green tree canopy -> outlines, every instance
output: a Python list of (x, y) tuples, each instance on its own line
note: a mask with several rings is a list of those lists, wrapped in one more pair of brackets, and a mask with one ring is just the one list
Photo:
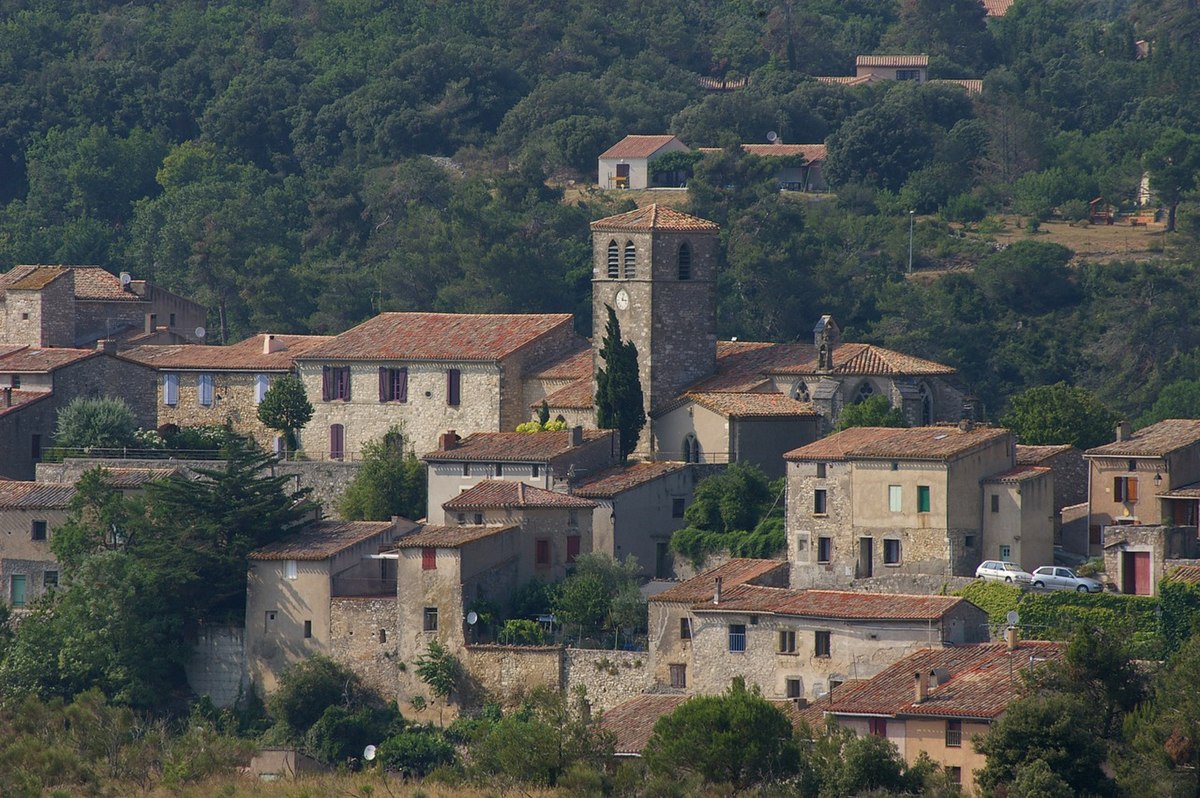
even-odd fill
[(411, 450), (405, 451), (401, 428), (393, 427), (382, 439), (370, 441), (363, 446), (361, 466), (347, 487), (338, 505), (339, 515), (348, 520), (387, 520), (396, 515), (410, 519), (423, 518), (426, 513), (426, 467)]
[(632, 341), (622, 342), (619, 322), (613, 309), (607, 305), (608, 318), (600, 355), (605, 365), (596, 373), (597, 385), (596, 402), (597, 424), (600, 429), (614, 429), (618, 431), (622, 458), (626, 458), (636, 449), (641, 431), (646, 422), (643, 393), (638, 370), (638, 354), (636, 346)]
[(302, 383), (299, 378), (292, 375), (286, 375), (272, 382), (258, 406), (257, 414), (260, 421), (269, 428), (281, 432), (284, 436), (286, 449), (293, 450), (297, 447), (296, 432), (302, 429), (312, 419), (313, 407), (308, 399)]
[(886, 396), (876, 394), (860, 402), (846, 405), (839, 416), (836, 428), (838, 431), (854, 427), (907, 427), (908, 425), (901, 409), (892, 407)]
[(602, 552), (591, 552), (577, 556), (574, 572), (560, 584), (552, 599), (554, 612), (563, 623), (575, 627), (578, 635), (597, 634), (602, 630), (630, 633), (646, 627), (646, 605), (638, 590), (640, 579), (640, 567), (636, 558), (631, 555), (621, 562)]
[(1062, 383), (1031, 388), (1012, 398), (1008, 409), (1000, 422), (1015, 433), (1020, 443), (1031, 445), (1070, 444), (1081, 449), (1092, 448), (1112, 440), (1118, 415), (1106, 407), (1088, 390)]
[(727, 549), (733, 556), (754, 557), (768, 557), (783, 548), (785, 542), (782, 500), (785, 480), (770, 481), (758, 467), (749, 463), (738, 462), (701, 481), (696, 488), (693, 502), (685, 511), (686, 528), (673, 533), (670, 545), (671, 549), (687, 557), (697, 566), (711, 553)]
[(132, 411), (123, 399), (105, 397), (97, 398), (75, 397), (58, 413), (55, 436), (56, 446), (81, 449), (133, 447), (137, 445), (136, 437), (137, 423)]
[(371, 696), (363, 687), (359, 678), (352, 670), (324, 655), (313, 655), (287, 667), (280, 673), (277, 689), (270, 694), (267, 703), (271, 716), (284, 730), (290, 738), (301, 739), (323, 716), (330, 707), (344, 707), (353, 711), (367, 706)]

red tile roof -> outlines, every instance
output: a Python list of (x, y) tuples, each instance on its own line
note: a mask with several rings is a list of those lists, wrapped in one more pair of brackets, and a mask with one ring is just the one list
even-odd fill
[(1055, 445), (1023, 445), (1019, 444), (1015, 446), (1016, 460), (1017, 465), (1040, 465), (1052, 458), (1075, 449), (1071, 444)]
[(120, 352), (122, 356), (151, 367), (161, 369), (228, 371), (244, 370), (251, 371), (289, 371), (296, 357), (321, 344), (334, 340), (332, 336), (316, 336), (275, 334), (274, 341), (285, 348), (269, 353), (263, 353), (265, 334), (260, 334), (228, 346), (202, 345), (143, 345)]
[(456, 548), (503, 533), (519, 529), (519, 525), (502, 525), (496, 526), (468, 525), (466, 526), (422, 526), (414, 533), (398, 540), (395, 545), (396, 549), (413, 548)]
[[(447, 451), (433, 451), (424, 455), (422, 459), (432, 462), (486, 461), (491, 462), (545, 462), (571, 452), (570, 430), (528, 433), (510, 432), (484, 432), (474, 433), (461, 440), (454, 448)], [(616, 456), (616, 433), (611, 430), (588, 430), (583, 431), (583, 446), (598, 441), (608, 441)]]
[(913, 55), (894, 55), (861, 55), (856, 58), (856, 66), (863, 67), (927, 67), (929, 63), (929, 56), (925, 54)]
[(1110, 443), (1087, 450), (1084, 455), (1091, 457), (1162, 456), (1200, 442), (1200, 419), (1167, 419), (1133, 432), (1128, 440)]
[[(587, 410), (594, 407), (594, 397), (591, 376), (578, 380), (548, 394), (545, 400), (549, 408), (565, 410)], [(531, 407), (540, 407), (541, 402), (531, 403)]]
[(390, 312), (381, 314), (305, 352), (298, 360), (406, 360), (495, 361), (508, 356), (548, 334), (563, 328), (570, 329), (574, 319), (570, 314), (471, 314)]
[(0, 404), (0, 416), (8, 413), (15, 412), (26, 406), (38, 401), (46, 399), (53, 395), (51, 391), (32, 391), (16, 389), (11, 391), (12, 406), (8, 407), (4, 407)]
[(671, 142), (677, 140), (674, 135), (628, 135), (597, 157), (604, 159), (635, 158), (647, 158), (655, 154), (659, 150)]
[(1191, 584), (1200, 584), (1200, 565), (1183, 565), (1176, 568), (1169, 573), (1168, 578), (1174, 581), (1190, 583)]
[(144, 301), (142, 297), (126, 289), (121, 285), (119, 277), (100, 267), (94, 266), (69, 266), (19, 265), (0, 276), (0, 297), (8, 287), (23, 289), (38, 289), (51, 282), (69, 271), (74, 272), (74, 293), (77, 300), (130, 301)]
[(522, 482), (501, 480), (485, 480), (464, 491), (443, 504), (443, 508), (451, 510), (485, 508), (567, 508), (592, 509), (596, 507), (595, 503), (585, 498), (546, 490), (528, 485)]
[(828, 147), (824, 144), (741, 144), (742, 149), (750, 154), (765, 157), (778, 157), (800, 155), (804, 157), (806, 163), (823, 162), (826, 158)]
[(861, 76), (818, 76), (814, 77), (815, 81), (827, 84), (844, 85), (853, 86), (875, 81), (882, 79), (869, 74)]
[(789, 561), (734, 558), (717, 567), (704, 572), (669, 589), (651, 596), (648, 601), (692, 604), (705, 600), (712, 600), (716, 578), (722, 578), (722, 591), (767, 577), (782, 576), (789, 568)]
[(719, 226), (714, 222), (684, 213), (663, 205), (651, 204), (644, 207), (625, 213), (593, 221), (590, 226), (592, 231), (643, 231), (658, 230), (696, 232), (718, 232)]
[(799, 617), (857, 620), (906, 621), (914, 620), (927, 621), (940, 619), (957, 606), (968, 602), (962, 597), (871, 593), (819, 590), (796, 590), (747, 584), (742, 584), (728, 589), (723, 586), (721, 603), (713, 604), (711, 600), (711, 589), (705, 600), (695, 603), (692, 609), (696, 612), (731, 612), (784, 615)]
[(1052, 472), (1052, 468), (1041, 466), (1019, 465), (1005, 472), (988, 477), (985, 481), (990, 483), (997, 482), (1020, 482), (1040, 478)]
[(76, 493), (74, 485), (66, 483), (0, 480), (0, 509), (67, 509), (70, 501)]
[(733, 418), (804, 417), (814, 417), (818, 415), (810, 403), (804, 403), (777, 392), (767, 393), (750, 392), (742, 393), (702, 393), (690, 392), (684, 396), (698, 405), (721, 415)]
[(614, 752), (618, 755), (640, 755), (652, 735), (654, 727), (659, 718), (672, 712), (690, 697), (682, 694), (642, 694), (604, 712), (601, 726), (614, 735)]
[[(14, 279), (10, 280), (5, 286), (6, 289), (19, 290), (41, 290), (51, 283), (67, 274), (68, 270), (64, 267), (52, 266), (38, 266), (17, 274)], [(5, 275), (14, 275), (15, 269)]]
[(852, 427), (784, 454), (784, 459), (791, 461), (807, 460), (836, 461), (849, 459), (855, 451), (867, 444), (888, 438), (895, 433), (895, 428), (863, 427)]
[(327, 559), (346, 549), (377, 536), (381, 537), (380, 543), (384, 543), (384, 534), (392, 530), (400, 531), (392, 521), (344, 521), (326, 520), (311, 523), (285, 538), (251, 552), (249, 558), (255, 560), (291, 560), (314, 561)]
[(63, 367), (100, 354), (96, 349), (48, 348), (37, 348), (25, 346), (0, 355), (0, 373), (48, 373)]
[(979, 79), (937, 79), (926, 81), (930, 84), (957, 85), (965, 89), (968, 93), (975, 94), (980, 94), (983, 90), (983, 81)]
[(580, 347), (577, 351), (566, 354), (559, 354), (532, 369), (529, 377), (533, 379), (548, 380), (568, 380), (591, 379), (593, 372), (592, 350), (589, 342), (585, 339), (580, 339)]
[(993, 17), (1000, 17), (1005, 15), (1015, 0), (981, 0), (986, 12), (986, 16)]
[(652, 462), (639, 462), (616, 466), (590, 475), (575, 483), (573, 490), (576, 495), (597, 498), (609, 498), (658, 479), (664, 476), (682, 471), (688, 467), (688, 463), (671, 461), (654, 461)]
[[(1020, 695), (1023, 673), (1043, 662), (1062, 658), (1063, 646), (1059, 643), (1023, 640), (1010, 655), (1004, 642), (921, 650), (895, 663), (869, 680), (844, 685), (831, 703), (823, 707), (834, 714), (877, 715), (895, 717), (916, 716), (983, 719), (995, 719)], [(929, 687), (926, 699), (920, 704), (915, 703), (914, 674), (920, 673), (927, 679), (931, 671), (947, 670), (950, 678), (939, 686)]]
[[(891, 434), (876, 432), (857, 432), (858, 445), (850, 446), (836, 439), (852, 430), (847, 430), (784, 454), (786, 460), (868, 459), (873, 458), (930, 460), (949, 461), (1011, 434), (1007, 429), (979, 426), (965, 431), (956, 426), (939, 425), (904, 429), (890, 429)], [(883, 428), (859, 428), (870, 430), (887, 429)]]

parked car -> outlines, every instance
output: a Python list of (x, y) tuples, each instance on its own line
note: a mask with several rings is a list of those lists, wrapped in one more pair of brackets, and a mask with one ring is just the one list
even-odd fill
[(1027, 584), (1031, 583), (1033, 579), (1031, 574), (1021, 569), (1019, 565), (1008, 562), (991, 560), (982, 562), (976, 569), (976, 578), (992, 581), (1016, 582)]
[(1050, 566), (1044, 566), (1036, 569), (1032, 574), (1033, 582), (1033, 587), (1051, 590), (1074, 590), (1080, 592), (1099, 593), (1105, 589), (1102, 583), (1094, 579), (1079, 576), (1070, 568)]

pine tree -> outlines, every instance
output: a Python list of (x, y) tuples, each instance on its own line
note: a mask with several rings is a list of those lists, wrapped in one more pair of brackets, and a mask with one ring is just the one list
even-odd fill
[(643, 392), (639, 377), (636, 345), (632, 342), (622, 342), (619, 323), (612, 308), (606, 305), (608, 318), (600, 355), (605, 365), (597, 374), (596, 412), (598, 426), (603, 429), (616, 429), (619, 433), (622, 458), (627, 458), (635, 449), (646, 420), (643, 404)]

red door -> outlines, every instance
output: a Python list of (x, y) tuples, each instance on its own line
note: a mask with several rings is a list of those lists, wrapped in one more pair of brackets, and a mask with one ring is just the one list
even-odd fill
[(1122, 583), (1122, 592), (1127, 594), (1142, 595), (1150, 595), (1152, 591), (1150, 559), (1150, 552), (1123, 552)]

